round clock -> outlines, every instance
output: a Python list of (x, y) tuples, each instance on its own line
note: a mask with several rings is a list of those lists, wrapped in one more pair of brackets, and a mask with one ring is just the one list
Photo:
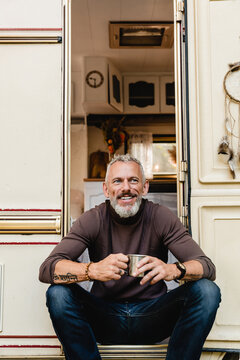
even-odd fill
[(91, 87), (95, 88), (99, 87), (103, 84), (104, 78), (101, 72), (100, 72), (96, 70), (92, 70), (94, 71), (90, 71), (86, 76), (86, 83)]

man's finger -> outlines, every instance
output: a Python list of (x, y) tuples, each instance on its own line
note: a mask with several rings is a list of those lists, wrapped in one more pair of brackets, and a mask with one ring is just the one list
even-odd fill
[(142, 285), (150, 281), (151, 284), (153, 280), (154, 279), (158, 278), (158, 282), (159, 281), (162, 279), (162, 275), (156, 270), (158, 269), (153, 269), (153, 270), (149, 272), (149, 273), (144, 276), (140, 282), (140, 285)]
[(120, 261), (118, 261), (117, 264), (118, 267), (122, 269), (126, 269), (128, 267), (127, 263)]

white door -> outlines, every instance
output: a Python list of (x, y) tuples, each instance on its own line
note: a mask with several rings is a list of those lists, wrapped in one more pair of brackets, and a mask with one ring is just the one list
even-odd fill
[(0, 151), (1, 174), (0, 179), (0, 292), (0, 357), (14, 355), (51, 355), (60, 354), (61, 349), (52, 327), (45, 304), (45, 292), (48, 286), (38, 282), (38, 271), (41, 263), (60, 240), (67, 226), (67, 197), (68, 165), (65, 156), (68, 140), (66, 133), (68, 126), (68, 32), (68, 3), (60, 0), (1, 0), (0, 27)]
[[(218, 145), (225, 132), (225, 97), (223, 85), (224, 76), (229, 69), (229, 65), (240, 60), (239, 24), (240, 0), (225, 0), (221, 1), (207, 0), (196, 1), (187, 0), (187, 10), (188, 77), (190, 154), (188, 161), (191, 184), (191, 199), (190, 203), (191, 227), (193, 237), (199, 244), (216, 265), (217, 273), (216, 283), (220, 286), (222, 294), (222, 302), (213, 327), (206, 344), (208, 348), (231, 349), (240, 349), (240, 313), (239, 309), (240, 299), (239, 274), (239, 265), (240, 243), (239, 239), (240, 227), (240, 193), (239, 189), (240, 177), (239, 165), (236, 160), (236, 179), (232, 177), (229, 167), (218, 154)], [(239, 127), (236, 119), (236, 132), (239, 133)], [(233, 109), (233, 113), (238, 111)]]

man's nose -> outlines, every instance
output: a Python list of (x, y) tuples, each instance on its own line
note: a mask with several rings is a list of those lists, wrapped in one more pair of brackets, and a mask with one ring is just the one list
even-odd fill
[(127, 179), (126, 178), (123, 182), (123, 183), (122, 189), (125, 191), (130, 191), (130, 185)]

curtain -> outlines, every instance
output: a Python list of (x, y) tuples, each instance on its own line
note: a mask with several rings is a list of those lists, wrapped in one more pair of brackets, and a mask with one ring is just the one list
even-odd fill
[(135, 157), (142, 163), (145, 173), (147, 179), (151, 179), (153, 176), (152, 170), (153, 162), (152, 144), (153, 140), (152, 137), (152, 133), (140, 132), (136, 132), (138, 133), (130, 134), (129, 140), (129, 144), (130, 154)]

